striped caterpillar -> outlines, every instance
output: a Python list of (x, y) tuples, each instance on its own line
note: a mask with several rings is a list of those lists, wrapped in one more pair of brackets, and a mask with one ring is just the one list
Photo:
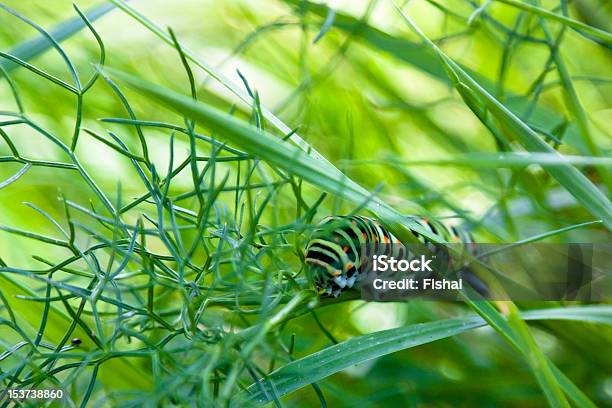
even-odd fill
[[(305, 252), (305, 262), (310, 272), (313, 282), (320, 293), (336, 297), (343, 291), (356, 287), (368, 254), (362, 253), (367, 247), (379, 254), (384, 254), (401, 258), (404, 250), (400, 241), (376, 220), (361, 216), (331, 216), (325, 218), (318, 224), (307, 245)], [(474, 242), (469, 234), (454, 227), (448, 227), (438, 221), (421, 218), (415, 220), (422, 228), (442, 237), (445, 242), (456, 243), (469, 243)], [(420, 243), (428, 246), (433, 253), (437, 248), (424, 236), (415, 231), (411, 230)]]

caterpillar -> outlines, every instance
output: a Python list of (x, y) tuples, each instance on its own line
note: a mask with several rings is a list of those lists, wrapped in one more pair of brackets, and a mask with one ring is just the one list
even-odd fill
[[(401, 258), (405, 250), (398, 239), (376, 220), (361, 216), (330, 216), (323, 219), (315, 228), (305, 250), (305, 262), (315, 286), (320, 293), (337, 297), (341, 292), (354, 288), (360, 279), (360, 275), (370, 252)], [(473, 242), (470, 234), (454, 227), (449, 227), (438, 221), (425, 218), (414, 219), (424, 229), (442, 237), (446, 242), (467, 243)], [(411, 230), (419, 242), (428, 246), (433, 253), (439, 249), (424, 236), (415, 231)]]

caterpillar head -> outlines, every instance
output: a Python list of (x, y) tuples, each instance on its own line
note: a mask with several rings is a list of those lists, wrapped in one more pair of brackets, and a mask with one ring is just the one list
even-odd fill
[(314, 230), (305, 250), (305, 261), (310, 278), (320, 293), (337, 297), (341, 292), (355, 287), (359, 277), (359, 242), (354, 239), (358, 231), (356, 225), (349, 217), (336, 216), (323, 219)]

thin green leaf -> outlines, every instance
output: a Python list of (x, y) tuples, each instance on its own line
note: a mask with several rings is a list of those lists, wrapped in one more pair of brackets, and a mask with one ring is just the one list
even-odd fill
[[(529, 152), (541, 152), (557, 156), (560, 163), (564, 162), (565, 158), (549, 145), (532, 129), (488, 92), (464, 70), (450, 58), (421, 31), (419, 27), (404, 13), (398, 9), (402, 17), (409, 27), (424, 41), (428, 48), (438, 56), (451, 77), (455, 86), (459, 89), (476, 95), (507, 132), (504, 132), (516, 138)], [(565, 162), (566, 164), (547, 168), (548, 172), (596, 217), (602, 219), (606, 227), (612, 231), (612, 203), (588, 178), (569, 163)]]
[(144, 94), (176, 111), (205, 125), (245, 151), (302, 178), (327, 191), (344, 197), (358, 205), (363, 205), (375, 214), (397, 234), (398, 238), (410, 243), (416, 238), (405, 228), (409, 228), (436, 242), (443, 242), (442, 238), (428, 230), (409, 218), (402, 215), (383, 201), (374, 197), (368, 192), (341, 172), (332, 171), (326, 166), (321, 166), (321, 162), (294, 146), (280, 140), (274, 136), (213, 107), (202, 102), (194, 101), (190, 98), (163, 87), (150, 83), (139, 78), (119, 71), (106, 69), (113, 75)]
[(559, 154), (539, 153), (525, 153), (521, 152), (509, 153), (481, 153), (477, 152), (451, 156), (447, 158), (420, 160), (401, 160), (391, 156), (383, 158), (379, 160), (354, 160), (342, 162), (349, 165), (362, 164), (381, 164), (411, 166), (431, 165), (440, 166), (460, 166), (484, 168), (522, 167), (534, 164), (540, 165), (544, 168), (555, 167), (561, 167), (571, 164), (579, 166), (591, 166), (612, 167), (612, 158), (604, 157), (580, 156), (560, 156)]
[[(193, 62), (197, 66), (202, 69), (240, 99), (248, 107), (255, 106), (255, 101), (253, 97), (243, 91), (230, 80), (207, 63), (198, 57), (190, 50), (182, 46), (181, 49), (186, 58)], [(314, 149), (295, 132), (285, 124), (270, 111), (262, 107), (262, 112), (265, 118), (284, 134), (291, 134), (290, 139), (304, 151), (317, 160), (323, 163), (335, 172), (340, 173), (328, 160)], [(175, 47), (172, 37), (128, 4), (123, 0), (110, 0), (119, 8), (152, 32), (169, 45)]]
[(562, 388), (553, 373), (551, 367), (540, 347), (538, 347), (525, 322), (521, 316), (517, 307), (512, 302), (508, 305), (510, 312), (508, 318), (509, 325), (513, 328), (518, 342), (525, 351), (526, 359), (530, 365), (533, 372), (551, 407), (556, 408), (571, 408), (563, 392)]
[[(30, 60), (52, 48), (53, 44), (46, 35), (41, 35), (31, 40), (26, 41), (9, 50), (8, 54), (12, 55), (24, 61)], [(78, 16), (59, 24), (47, 33), (58, 42), (63, 41), (83, 29), (86, 25), (82, 18)], [(104, 3), (90, 9), (84, 13), (91, 23), (115, 8), (112, 4)], [(10, 61), (4, 60), (0, 60), (0, 66), (9, 72), (20, 65)]]
[[(425, 72), (435, 78), (444, 81), (448, 81), (447, 73), (439, 59), (420, 44), (401, 37), (392, 35), (361, 20), (348, 14), (336, 11), (334, 22), (334, 28), (350, 35), (368, 45), (374, 50), (386, 53), (400, 61), (407, 63)], [(541, 104), (536, 104), (534, 108), (532, 117), (534, 122), (544, 127), (548, 124), (561, 122), (564, 118)], [(282, 0), (287, 4), (298, 7), (305, 12), (325, 18), (327, 14), (327, 5), (316, 3), (305, 0)], [(507, 93), (507, 105), (514, 112), (523, 112), (531, 103), (525, 96)], [(486, 77), (463, 65), (462, 68), (492, 94), (497, 88), (497, 84)], [(566, 139), (580, 141), (577, 132), (571, 127), (566, 134)], [(587, 148), (582, 145), (578, 145), (583, 153), (588, 152)]]
[(550, 20), (558, 22), (574, 29), (580, 34), (587, 33), (593, 37), (598, 39), (609, 45), (612, 44), (612, 34), (608, 32), (562, 15), (557, 14), (542, 8), (516, 0), (493, 0), (516, 8), (517, 8)]
[[(265, 387), (269, 394), (270, 385), (273, 384), (278, 396), (283, 396), (312, 383), (319, 381), (356, 364), (403, 350), (453, 336), (486, 325), (486, 321), (477, 315), (460, 318), (424, 323), (382, 331), (355, 337), (289, 363), (273, 372), (259, 384), (253, 384), (233, 401), (237, 405), (243, 400), (260, 403), (268, 402), (260, 387)], [(612, 325), (612, 307), (607, 306), (575, 307), (569, 315), (564, 315), (566, 308), (543, 309), (522, 313), (521, 317), (526, 320), (535, 320), (558, 319), (595, 322)]]

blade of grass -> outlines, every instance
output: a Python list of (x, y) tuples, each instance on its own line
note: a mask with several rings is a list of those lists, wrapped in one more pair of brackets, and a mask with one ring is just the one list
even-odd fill
[[(365, 189), (346, 176), (315, 149), (302, 139), (297, 132), (286, 125), (270, 111), (261, 105), (261, 111), (264, 117), (275, 127), (284, 134), (305, 153), (303, 157), (313, 158), (316, 163), (325, 167), (325, 175), (330, 175), (338, 181), (341, 180), (342, 189), (349, 189), (355, 193), (352, 197), (361, 197), (360, 205), (367, 200), (369, 209), (379, 216), (384, 223), (401, 239), (408, 242), (414, 241), (414, 236), (404, 228), (404, 224), (410, 224), (409, 227), (429, 238), (434, 242), (443, 242), (440, 237), (429, 232), (416, 223), (403, 217), (377, 197), (372, 195)], [(185, 57), (207, 73), (230, 91), (249, 107), (258, 105), (255, 99), (235, 85), (227, 78), (185, 47), (181, 46), (181, 50)], [(122, 0), (111, 0), (114, 4), (156, 35), (170, 46), (175, 47), (175, 43), (171, 36)], [(267, 141), (276, 143), (275, 137)]]
[[(261, 403), (268, 402), (260, 387), (270, 388), (272, 383), (278, 396), (283, 396), (312, 383), (319, 381), (356, 364), (403, 350), (453, 336), (476, 328), (485, 326), (487, 322), (479, 316), (469, 316), (460, 318), (424, 323), (382, 331), (356, 337), (350, 339), (289, 363), (273, 372), (265, 379), (251, 385), (233, 401), (234, 405), (239, 405), (241, 401), (247, 400), (251, 402)], [(612, 306), (587, 306), (573, 308), (572, 313), (564, 315), (565, 308), (533, 310), (520, 315), (524, 320), (534, 320), (557, 319), (598, 322), (603, 324), (612, 325)]]
[(257, 403), (263, 403), (268, 401), (260, 388), (270, 389), (272, 385), (278, 396), (282, 396), (341, 371), (351, 366), (401, 350), (414, 347), (459, 334), (468, 330), (487, 325), (481, 318), (473, 316), (469, 318), (447, 320), (416, 325), (378, 332), (353, 338), (294, 361), (272, 372), (268, 377), (249, 387), (235, 399), (235, 406), (240, 405), (241, 399)]
[(610, 305), (591, 305), (589, 306), (569, 306), (556, 308), (522, 311), (521, 314), (522, 318), (526, 320), (571, 320), (612, 325), (612, 311)]
[(533, 338), (525, 322), (521, 316), (517, 307), (511, 302), (504, 303), (509, 307), (508, 323), (514, 330), (517, 335), (517, 339), (522, 348), (527, 351), (526, 358), (536, 378), (548, 401), (553, 408), (571, 408), (563, 392), (560, 384), (557, 380), (552, 371), (551, 367), (542, 351)]
[(327, 166), (294, 146), (284, 142), (276, 137), (211, 106), (162, 87), (125, 73), (107, 68), (106, 71), (137, 90), (172, 109), (205, 125), (243, 150), (269, 162), (329, 192), (345, 197), (357, 205), (363, 205), (379, 217), (398, 237), (406, 242), (413, 242), (415, 237), (405, 228), (409, 228), (425, 236), (434, 242), (442, 243), (443, 239), (420, 225), (408, 217), (402, 215), (383, 201), (373, 196), (363, 188), (339, 171), (331, 172)]
[[(240, 99), (249, 108), (256, 105), (255, 99), (210, 65), (197, 56), (187, 48), (181, 45), (183, 55), (197, 66), (203, 70)], [(271, 112), (264, 107), (260, 107), (265, 118), (284, 134), (291, 134), (290, 139), (293, 142), (304, 151), (317, 160), (320, 161), (330, 168), (332, 172), (341, 173), (328, 160), (314, 149), (295, 132), (284, 123)], [(128, 4), (123, 0), (110, 0), (120, 9), (133, 18), (169, 45), (175, 48), (175, 43), (170, 35), (156, 25)]]
[(499, 248), (484, 252), (478, 255), (479, 258), (484, 258), (504, 250), (515, 247), (542, 240), (549, 237), (573, 230), (590, 226), (601, 224), (601, 220), (597, 220), (593, 221), (590, 221), (573, 225), (535, 235), (512, 243)]
[[(426, 45), (440, 60), (445, 67), (451, 80), (461, 95), (471, 94), (479, 98), (482, 102), (508, 133), (512, 135), (528, 150), (532, 152), (541, 152), (557, 156), (560, 163), (564, 162), (565, 158), (544, 141), (538, 134), (488, 92), (464, 70), (450, 58), (435, 44), (431, 41), (409, 17), (398, 8), (401, 16), (409, 27), (413, 31), (423, 40)], [(603, 221), (605, 226), (612, 231), (612, 203), (600, 190), (595, 187), (587, 177), (570, 164), (566, 162), (546, 170), (577, 199), (592, 214)]]
[(582, 32), (587, 33), (609, 45), (612, 44), (612, 34), (608, 32), (581, 22), (570, 18), (524, 2), (516, 0), (494, 0), (494, 1), (505, 4), (530, 13), (565, 25), (574, 29), (579, 33), (582, 34)]
[[(448, 77), (444, 68), (437, 57), (429, 52), (420, 44), (389, 34), (382, 30), (372, 26), (350, 15), (336, 11), (333, 27), (350, 35), (368, 45), (374, 50), (387, 53), (398, 60), (409, 64), (427, 73), (437, 79), (447, 82)], [(561, 123), (564, 118), (540, 104), (535, 104), (533, 112), (533, 122), (544, 127), (551, 123)], [(297, 7), (304, 11), (325, 19), (328, 9), (326, 5), (315, 3), (305, 0), (282, 0), (286, 4)], [(506, 93), (509, 108), (515, 112), (524, 112), (526, 108), (530, 106), (530, 102), (525, 96)], [(487, 78), (467, 67), (461, 67), (491, 93), (496, 92), (498, 85)], [(582, 144), (577, 144), (582, 141), (577, 133), (573, 128), (569, 128), (566, 134), (566, 141), (576, 141), (577, 146), (583, 153), (588, 152), (588, 148)]]
[[(497, 310), (493, 306), (490, 302), (484, 301), (475, 301), (468, 298), (465, 302), (475, 311), (507, 341), (511, 345), (526, 358), (531, 358), (530, 351), (525, 348), (517, 339), (517, 335), (514, 328), (510, 325), (505, 317)], [(550, 360), (546, 359), (546, 362), (555, 375), (555, 379), (559, 385), (577, 406), (587, 408), (595, 408), (595, 404), (581, 391), (576, 387), (570, 379), (553, 364)], [(498, 306), (506, 310), (510, 307), (514, 306), (512, 302), (499, 302)], [(522, 319), (528, 319), (523, 314)], [(541, 377), (545, 379), (549, 377)]]
[(343, 164), (354, 165), (364, 164), (395, 165), (413, 166), (422, 165), (449, 166), (461, 166), (487, 168), (514, 167), (522, 167), (535, 164), (545, 167), (564, 166), (570, 164), (581, 166), (591, 166), (612, 167), (612, 158), (605, 157), (577, 156), (572, 155), (559, 157), (559, 154), (539, 153), (524, 153), (520, 152), (510, 153), (484, 153), (476, 152), (453, 156), (446, 158), (419, 160), (402, 160), (392, 156), (388, 156), (378, 160), (356, 160), (344, 161)]
[[(46, 35), (41, 35), (33, 39), (24, 42), (11, 49), (8, 53), (24, 61), (28, 61), (45, 52), (54, 46)], [(61, 23), (56, 26), (47, 33), (58, 42), (65, 40), (87, 26), (81, 17), (77, 16)], [(91, 23), (115, 8), (114, 4), (103, 3), (86, 11), (84, 14)], [(10, 61), (4, 60), (0, 60), (0, 66), (9, 72), (20, 65)]]
[[(561, 84), (567, 107), (577, 125), (581, 137), (590, 154), (594, 156), (602, 156), (602, 153), (594, 140), (587, 114), (584, 109), (574, 85), (564, 59), (558, 47), (551, 48), (551, 60), (554, 61)], [(612, 190), (612, 179), (609, 171), (601, 168), (599, 170), (603, 181), (609, 190)], [(549, 44), (553, 42), (553, 36), (548, 27), (546, 21), (540, 21), (540, 26)], [(562, 11), (567, 14), (567, 6), (562, 1)], [(558, 39), (562, 37), (564, 33), (562, 30), (558, 35)]]

